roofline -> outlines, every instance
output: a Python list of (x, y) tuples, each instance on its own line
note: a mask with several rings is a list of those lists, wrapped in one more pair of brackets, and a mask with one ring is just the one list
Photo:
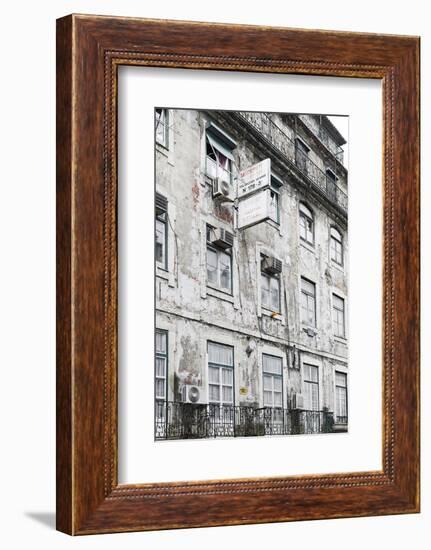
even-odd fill
[(346, 145), (347, 141), (328, 117), (327, 115), (313, 115), (317, 117), (321, 117), (322, 124), (324, 125), (326, 129), (332, 136), (336, 141), (338, 146)]

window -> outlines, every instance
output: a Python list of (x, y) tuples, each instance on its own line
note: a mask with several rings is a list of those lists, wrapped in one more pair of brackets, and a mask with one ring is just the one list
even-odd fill
[(341, 234), (335, 227), (331, 227), (330, 232), (330, 256), (332, 261), (341, 266), (343, 265), (343, 243)]
[(337, 202), (337, 181), (338, 179), (336, 175), (331, 169), (327, 168), (326, 171), (326, 182), (327, 192), (329, 196), (329, 197), (332, 201)]
[(230, 252), (216, 247), (210, 244), (211, 234), (214, 229), (210, 226), (207, 226), (207, 284), (220, 290), (225, 292), (232, 293), (232, 256)]
[(169, 131), (168, 120), (169, 118), (167, 109), (157, 108), (155, 110), (155, 130), (156, 142), (168, 148)]
[(307, 174), (308, 163), (309, 159), (308, 157), (310, 149), (301, 139), (296, 138), (295, 143), (296, 144), (295, 151), (295, 159), (297, 167), (303, 172)]
[(345, 373), (337, 372), (336, 370), (335, 375), (336, 403), (335, 402), (336, 415), (336, 422), (341, 423), (347, 423), (347, 376)]
[(273, 355), (262, 354), (263, 374), (263, 401), (264, 407), (282, 408), (283, 405), (282, 390), (283, 385), (282, 380), (282, 359)]
[(305, 406), (307, 410), (315, 411), (319, 411), (319, 378), (318, 367), (304, 363), (303, 368), (304, 390), (305, 402)]
[(344, 300), (335, 294), (333, 294), (333, 317), (334, 335), (338, 337), (345, 338), (345, 304)]
[(167, 397), (167, 331), (160, 330), (156, 330), (155, 337), (156, 356), (155, 361), (155, 388), (156, 410), (156, 419), (163, 419), (165, 416), (165, 408)]
[(234, 402), (234, 366), (233, 347), (212, 342), (208, 342), (208, 369), (209, 391), (209, 402), (222, 405), (232, 405)]
[(315, 327), (316, 325), (316, 287), (314, 283), (303, 277), (301, 277), (301, 318), (302, 322), (310, 326)]
[(329, 168), (326, 168), (326, 177), (327, 187), (328, 191), (333, 192), (335, 192), (337, 185), (338, 178), (334, 172)]
[(155, 231), (155, 256), (156, 264), (163, 269), (167, 269), (167, 202), (166, 198), (156, 192), (156, 208)]
[(232, 181), (232, 168), (234, 159), (232, 153), (232, 151), (236, 145), (223, 131), (214, 125), (210, 125), (206, 133), (206, 174), (212, 178), (220, 178), (224, 181), (231, 183)]
[(271, 276), (265, 273), (261, 273), (261, 306), (274, 312), (281, 312), (280, 301), (280, 280), (279, 276)]
[(312, 211), (304, 204), (300, 202), (299, 209), (300, 238), (304, 241), (314, 246), (314, 217)]
[(223, 251), (207, 246), (207, 280), (209, 285), (216, 287), (221, 290), (231, 293), (232, 289), (232, 271), (231, 267), (232, 259), (231, 255)]
[(270, 195), (270, 219), (279, 224), (280, 222), (280, 189), (282, 185), (282, 181), (277, 177), (271, 174)]

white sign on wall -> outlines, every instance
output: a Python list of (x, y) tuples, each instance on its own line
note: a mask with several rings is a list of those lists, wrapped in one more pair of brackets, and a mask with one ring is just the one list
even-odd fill
[(264, 188), (270, 186), (271, 176), (271, 160), (268, 158), (249, 167), (241, 171), (240, 170), (238, 181), (238, 198), (240, 199), (245, 196)]
[(271, 210), (270, 196), (270, 192), (269, 188), (246, 197), (238, 202), (238, 229), (243, 229), (259, 223), (269, 218)]

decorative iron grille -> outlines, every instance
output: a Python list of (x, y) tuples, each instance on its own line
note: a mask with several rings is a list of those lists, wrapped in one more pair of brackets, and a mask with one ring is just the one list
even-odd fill
[(330, 433), (334, 431), (334, 416), (332, 412), (324, 411), (298, 410), (291, 410), (267, 407), (258, 408), (247, 406), (241, 406), (210, 404), (192, 404), (186, 403), (157, 401), (155, 412), (155, 439), (187, 439), (258, 436)]

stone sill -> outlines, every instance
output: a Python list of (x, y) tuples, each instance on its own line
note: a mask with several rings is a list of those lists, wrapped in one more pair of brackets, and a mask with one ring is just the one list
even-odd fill
[(300, 246), (302, 247), (308, 251), (314, 254), (316, 253), (315, 247), (312, 245), (301, 239), (300, 240)]
[(215, 288), (208, 286), (207, 287), (206, 291), (207, 295), (226, 301), (233, 304), (234, 302), (234, 297), (233, 295)]
[(282, 322), (282, 324), (284, 320), (284, 316), (280, 313), (275, 312), (266, 308), (262, 307), (261, 310), (262, 315), (264, 315), (276, 321)]

